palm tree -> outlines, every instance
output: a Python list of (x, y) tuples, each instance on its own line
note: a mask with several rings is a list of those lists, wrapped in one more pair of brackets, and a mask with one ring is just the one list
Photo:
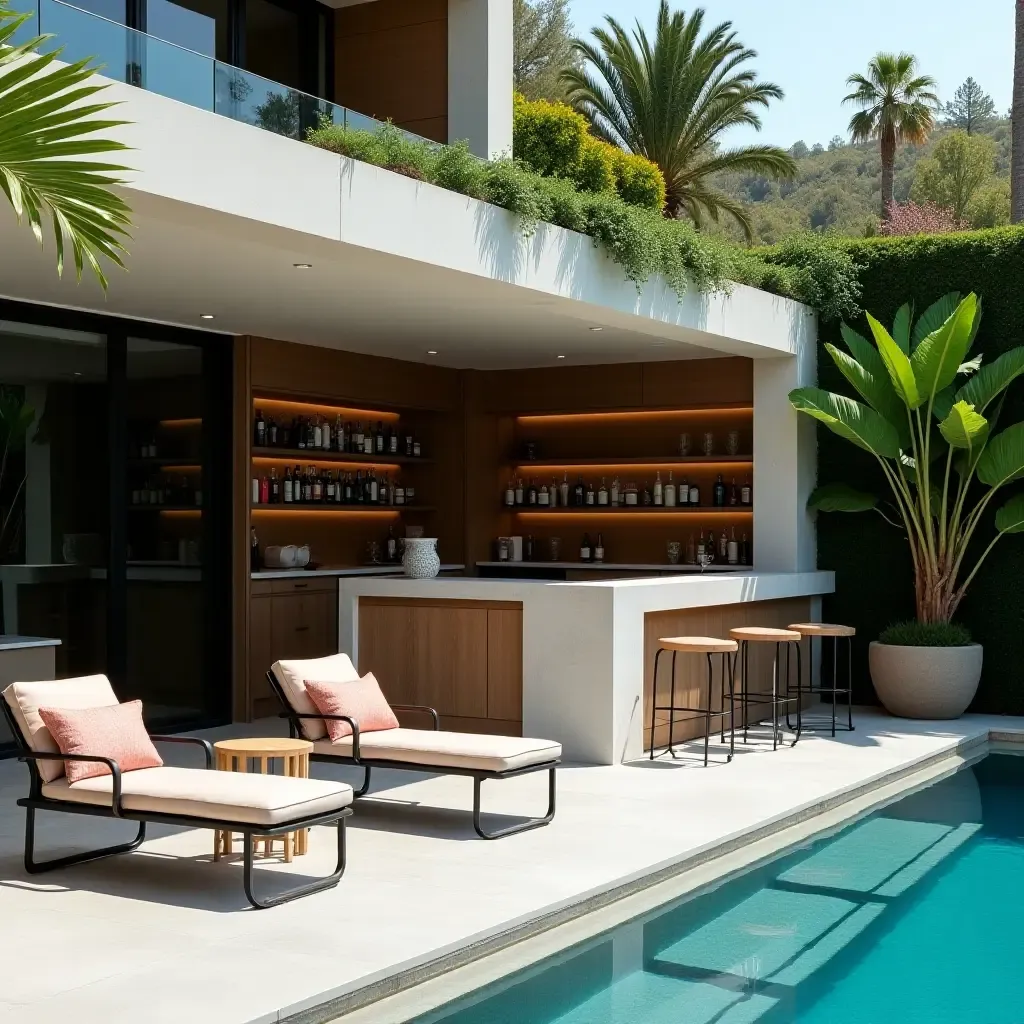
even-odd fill
[(724, 148), (720, 138), (733, 126), (762, 127), (757, 108), (766, 108), (773, 99), (782, 99), (782, 90), (775, 84), (757, 81), (755, 71), (743, 66), (757, 54), (742, 46), (728, 21), (702, 35), (705, 12), (697, 8), (689, 17), (682, 11), (670, 12), (667, 0), (661, 0), (653, 44), (638, 21), (631, 36), (613, 17), (606, 17), (606, 28), (593, 29), (594, 44), (579, 40), (573, 44), (584, 62), (581, 68), (566, 70), (563, 75), (570, 103), (588, 118), (596, 136), (631, 153), (643, 155), (661, 167), (667, 185), (666, 216), (688, 216), (699, 228), (707, 218), (717, 222), (722, 211), (733, 216), (750, 239), (750, 223), (743, 205), (712, 185), (714, 174), (733, 171), (777, 177), (793, 176), (796, 168), (791, 156), (778, 147), (764, 145)]
[(49, 71), (60, 50), (43, 55), (36, 52), (48, 36), (37, 36), (20, 45), (12, 45), (13, 35), (31, 15), (14, 13), (8, 0), (0, 0), (0, 185), (20, 221), (24, 216), (39, 242), (43, 242), (42, 218), (51, 220), (56, 249), (58, 275), (63, 272), (65, 243), (70, 243), (78, 280), (87, 262), (105, 290), (108, 285), (98, 258), (105, 258), (123, 268), (123, 239), (127, 237), (130, 211), (124, 200), (111, 189), (122, 182), (117, 175), (127, 169), (118, 165), (81, 159), (95, 154), (128, 149), (123, 143), (90, 136), (126, 122), (95, 119), (95, 115), (111, 108), (112, 103), (83, 103), (106, 86), (84, 83), (96, 73), (88, 59)]
[(881, 190), (882, 216), (886, 217), (893, 199), (894, 157), (899, 143), (922, 144), (934, 128), (934, 112), (938, 106), (938, 98), (932, 90), (936, 84), (932, 76), (916, 75), (917, 63), (913, 55), (879, 53), (869, 63), (867, 76), (855, 74), (848, 78), (847, 84), (854, 87), (854, 91), (845, 97), (843, 103), (857, 103), (863, 108), (852, 116), (849, 127), (854, 143), (878, 138), (880, 143), (882, 170)]
[(1024, 0), (1016, 0), (1015, 35), (1015, 51), (1011, 122), (1012, 151), (1011, 162), (1011, 190), (1012, 194), (1011, 219), (1014, 224), (1024, 221)]

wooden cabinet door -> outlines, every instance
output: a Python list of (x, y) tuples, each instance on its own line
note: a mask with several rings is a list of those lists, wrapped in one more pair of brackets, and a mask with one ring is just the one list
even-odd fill
[(266, 679), (266, 673), (276, 659), (273, 655), (271, 631), (272, 619), (272, 599), (268, 596), (251, 597), (250, 604), (249, 646), (250, 701), (266, 700), (274, 696)]
[(523, 613), (521, 609), (488, 609), (487, 617), (487, 717), (491, 719), (522, 722), (523, 653), (522, 649)]

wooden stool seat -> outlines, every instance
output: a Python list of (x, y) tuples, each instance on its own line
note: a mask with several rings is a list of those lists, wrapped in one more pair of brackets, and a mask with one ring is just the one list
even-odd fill
[(799, 633), (804, 636), (835, 637), (852, 637), (856, 635), (856, 628), (839, 624), (821, 623), (800, 623), (791, 624), (788, 628)]
[(658, 643), (661, 648), (672, 651), (691, 653), (735, 653), (738, 649), (738, 644), (733, 640), (708, 637), (691, 636), (688, 637), (660, 638)]
[(802, 634), (792, 629), (786, 629), (767, 627), (750, 626), (730, 629), (730, 637), (734, 640), (755, 643), (774, 643), (799, 642)]

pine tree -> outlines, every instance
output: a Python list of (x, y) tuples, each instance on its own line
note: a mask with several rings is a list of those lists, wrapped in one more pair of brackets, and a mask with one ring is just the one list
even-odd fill
[(573, 27), (569, 14), (569, 0), (514, 0), (513, 9), (514, 30), (513, 39), (513, 75), (515, 88), (529, 99), (565, 100), (566, 89), (559, 79), (564, 70), (579, 64), (572, 47)]
[(945, 124), (964, 131), (968, 134), (976, 134), (986, 129), (995, 118), (995, 103), (973, 78), (969, 77), (957, 90), (952, 101), (945, 103), (943, 118)]

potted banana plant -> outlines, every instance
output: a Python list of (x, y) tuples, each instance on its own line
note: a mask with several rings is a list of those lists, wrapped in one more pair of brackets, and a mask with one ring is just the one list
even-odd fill
[(825, 348), (860, 400), (813, 387), (796, 388), (789, 396), (794, 409), (819, 421), (836, 434), (874, 456), (889, 490), (889, 502), (841, 483), (828, 483), (814, 490), (808, 507), (824, 512), (877, 511), (906, 532), (914, 571), (916, 622), (894, 625), (869, 647), (870, 675), (882, 704), (893, 714), (911, 718), (949, 719), (961, 716), (975, 695), (981, 675), (983, 651), (953, 619), (967, 589), (1001, 537), (1024, 531), (1024, 494), (1016, 494), (997, 507), (991, 534), (987, 514), (1007, 486), (1024, 477), (1024, 422), (996, 428), (1007, 387), (1024, 371), (1024, 347), (1015, 348), (986, 363), (969, 356), (981, 321), (981, 302), (973, 292), (962, 299), (957, 293), (944, 296), (916, 319), (909, 303), (898, 311), (891, 331), (868, 313), (871, 341), (844, 323), (841, 331), (847, 352), (830, 344)]

